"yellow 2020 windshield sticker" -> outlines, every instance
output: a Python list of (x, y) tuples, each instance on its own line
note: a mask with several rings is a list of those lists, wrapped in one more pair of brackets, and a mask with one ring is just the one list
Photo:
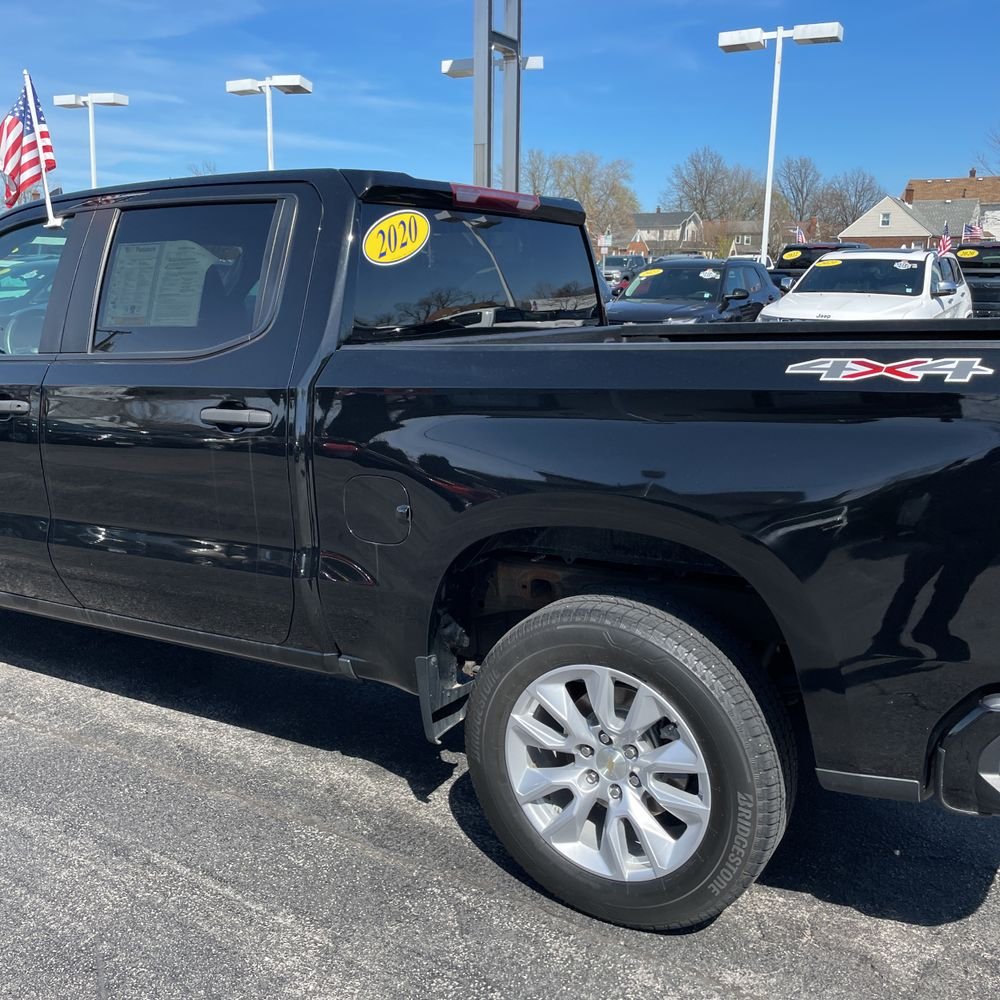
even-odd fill
[(426, 243), (430, 234), (430, 225), (426, 216), (419, 212), (409, 210), (395, 212), (385, 216), (372, 225), (364, 237), (362, 248), (365, 258), (371, 263), (382, 266), (399, 264), (409, 259), (418, 253)]

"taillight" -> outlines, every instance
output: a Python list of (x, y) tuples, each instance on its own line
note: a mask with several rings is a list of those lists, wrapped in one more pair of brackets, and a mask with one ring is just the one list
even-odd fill
[(538, 195), (501, 190), (478, 186), (452, 183), (451, 187), (455, 204), (475, 206), (493, 205), (521, 212), (532, 212), (540, 206), (540, 199)]

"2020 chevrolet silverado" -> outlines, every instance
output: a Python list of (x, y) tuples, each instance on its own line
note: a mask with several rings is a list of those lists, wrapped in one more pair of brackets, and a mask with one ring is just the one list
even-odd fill
[(577, 204), (417, 180), (402, 174), (328, 170), (169, 181), (58, 198), (62, 229), (45, 228), (37, 206), (14, 211), (0, 221), (0, 259), (17, 259), (41, 245), (58, 260), (47, 296), (0, 301), (0, 607), (346, 677), (384, 682), (416, 694), (431, 740), (465, 718), (469, 765), (484, 811), (513, 857), (544, 886), (572, 905), (604, 919), (646, 928), (690, 927), (719, 913), (755, 879), (780, 839), (792, 804), (797, 765), (789, 716), (804, 720), (819, 780), (826, 788), (917, 802), (932, 797), (969, 814), (1000, 812), (1000, 677), (997, 623), (1000, 467), (999, 346), (995, 321), (874, 327), (835, 323), (717, 329), (606, 325), (589, 242)]

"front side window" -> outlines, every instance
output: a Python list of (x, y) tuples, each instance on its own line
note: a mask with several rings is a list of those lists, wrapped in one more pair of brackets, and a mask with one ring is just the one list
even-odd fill
[(737, 267), (730, 267), (727, 271), (725, 277), (725, 294), (730, 294), (738, 288), (746, 288), (744, 269)]
[[(496, 328), (501, 332), (547, 327), (597, 324), (597, 294), (589, 250), (579, 226), (540, 220), (456, 210), (402, 209), (367, 203), (363, 205), (353, 339), (380, 340), (407, 336), (442, 335)], [(607, 261), (622, 261), (626, 267), (629, 258), (617, 257)]]
[(22, 227), (0, 236), (0, 352), (5, 355), (38, 354), (48, 303), (59, 262), (68, 237), (67, 230), (74, 221), (68, 218), (60, 230), (48, 230), (40, 223)]
[(945, 262), (940, 260), (933, 263), (931, 273), (931, 286), (932, 292), (937, 290), (943, 280), (946, 280), (943, 270), (942, 265)]
[(92, 351), (105, 353), (192, 352), (207, 350), (248, 337), (260, 327), (259, 296), (275, 210), (274, 202), (178, 206), (130, 209), (121, 213), (102, 285)]

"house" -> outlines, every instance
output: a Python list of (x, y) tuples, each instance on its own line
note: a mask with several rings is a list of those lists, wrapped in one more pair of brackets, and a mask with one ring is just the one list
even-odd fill
[(979, 224), (981, 225), (984, 231), (984, 236), (988, 235), (991, 239), (1000, 237), (1000, 202), (985, 203), (981, 203), (981, 208)]
[(762, 225), (760, 220), (712, 220), (703, 224), (704, 240), (711, 253), (716, 256), (729, 256), (735, 254), (759, 254), (761, 250)]
[(630, 244), (645, 244), (650, 255), (660, 254), (679, 249), (700, 246), (703, 242), (703, 224), (700, 215), (695, 211), (682, 210), (662, 212), (658, 206), (653, 213), (635, 213), (634, 218), (635, 231)]
[(977, 199), (981, 202), (1000, 203), (1000, 176), (978, 176), (976, 168), (971, 168), (967, 177), (953, 178), (933, 178), (925, 179), (915, 178), (908, 181), (902, 197), (903, 201), (911, 204), (918, 201), (934, 200)]
[[(704, 223), (705, 241), (712, 253), (724, 256), (755, 254), (761, 254), (762, 220), (719, 220)], [(769, 254), (773, 255), (776, 249), (782, 244), (794, 242), (797, 231), (801, 230), (807, 241), (816, 239), (818, 223), (815, 217), (805, 222), (783, 221), (778, 226), (771, 225), (771, 236), (775, 237), (775, 231), (780, 230), (781, 238), (769, 240)]]
[(880, 248), (896, 248), (901, 246), (931, 248), (936, 246), (946, 221), (952, 241), (959, 242), (964, 224), (980, 222), (981, 206), (978, 198), (913, 199), (912, 203), (887, 195), (840, 233), (839, 238), (846, 241), (856, 240)]

